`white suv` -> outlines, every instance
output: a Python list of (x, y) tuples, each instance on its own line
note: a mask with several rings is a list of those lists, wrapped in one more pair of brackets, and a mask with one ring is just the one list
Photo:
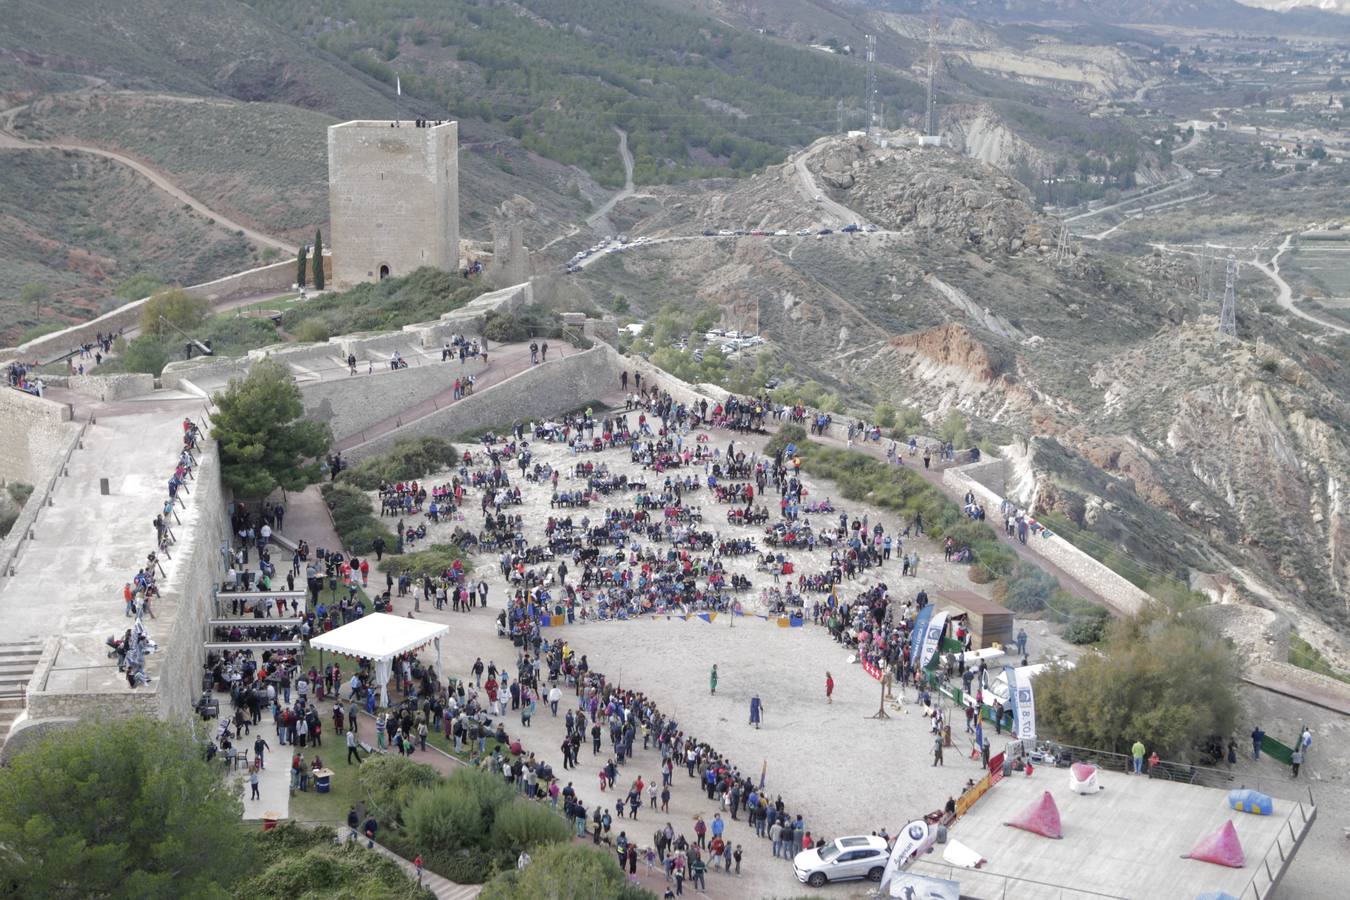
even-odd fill
[(799, 881), (818, 888), (829, 882), (852, 879), (865, 878), (878, 883), (881, 879), (888, 859), (888, 849), (886, 840), (878, 836), (852, 836), (839, 838), (819, 848), (806, 849), (794, 857), (794, 872)]

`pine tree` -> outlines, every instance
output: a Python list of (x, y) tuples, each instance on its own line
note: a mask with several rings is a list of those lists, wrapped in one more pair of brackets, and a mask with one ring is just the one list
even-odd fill
[(323, 251), (321, 232), (316, 230), (313, 248), (313, 284), (316, 291), (322, 291), (324, 288)]
[(307, 247), (301, 246), (298, 252), (297, 261), (297, 286), (303, 289), (305, 287), (307, 279)]

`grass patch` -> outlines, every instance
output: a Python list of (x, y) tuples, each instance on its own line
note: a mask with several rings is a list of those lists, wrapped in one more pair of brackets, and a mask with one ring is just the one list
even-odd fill
[(1295, 632), (1291, 632), (1289, 638), (1288, 662), (1294, 665), (1343, 682), (1350, 683), (1350, 676), (1335, 669), (1327, 659), (1314, 647)]
[(467, 562), (461, 548), (450, 544), (434, 544), (427, 549), (395, 556), (383, 564), (383, 570), (397, 578), (406, 573), (415, 580), (425, 576), (440, 577), (458, 561), (467, 573), (472, 571), (472, 564)]
[[(241, 357), (250, 350), (278, 343), (282, 340), (275, 327), (269, 320), (240, 317), (232, 314), (213, 316), (189, 332), (195, 339), (210, 343), (215, 356)], [(148, 334), (142, 334), (129, 341), (119, 337), (114, 343), (112, 356), (106, 359), (96, 370), (97, 374), (146, 373), (159, 376), (167, 363), (186, 358), (186, 341), (176, 334), (165, 338), (157, 338)], [(200, 354), (194, 347), (194, 356)]]

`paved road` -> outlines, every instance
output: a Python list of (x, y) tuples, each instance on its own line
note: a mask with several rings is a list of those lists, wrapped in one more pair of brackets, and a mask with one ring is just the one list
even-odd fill
[(1288, 233), (1269, 263), (1263, 263), (1257, 258), (1252, 260), (1250, 264), (1275, 283), (1279, 291), (1277, 301), (1280, 306), (1295, 316), (1322, 327), (1346, 334), (1350, 334), (1350, 328), (1323, 320), (1308, 313), (1297, 307), (1292, 298), (1292, 290), (1290, 286), (1280, 274), (1279, 259), (1290, 247), (1293, 235)]
[(813, 174), (808, 167), (808, 161), (828, 145), (821, 144), (799, 155), (794, 161), (799, 192), (807, 202), (819, 208), (821, 212), (834, 216), (840, 226), (855, 223), (865, 226), (869, 221), (853, 210), (831, 199), (818, 185)]

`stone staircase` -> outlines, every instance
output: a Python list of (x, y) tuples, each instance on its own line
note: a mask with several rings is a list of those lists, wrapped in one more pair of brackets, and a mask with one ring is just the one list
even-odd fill
[(19, 643), (0, 643), (0, 747), (7, 738), (12, 725), (26, 707), (26, 691), (31, 677), (43, 652), (43, 644), (39, 642), (23, 642)]

